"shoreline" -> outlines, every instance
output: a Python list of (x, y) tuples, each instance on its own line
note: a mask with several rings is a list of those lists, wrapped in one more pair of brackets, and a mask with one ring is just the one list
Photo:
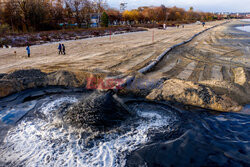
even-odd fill
[[(0, 37), (3, 43), (1, 48), (0, 49), (19, 48), (26, 46), (27, 43), (29, 43), (31, 46), (56, 44), (61, 42), (74, 41), (88, 39), (96, 38), (101, 37), (105, 37), (110, 36), (110, 32), (113, 35), (119, 35), (129, 33), (133, 33), (147, 31), (147, 29), (139, 27), (138, 28), (132, 27), (128, 27), (124, 26), (126, 27), (112, 27), (105, 29), (100, 29), (80, 30), (70, 30), (50, 31), (46, 32), (46, 31), (42, 32), (38, 32), (27, 34), (29, 33), (20, 34), (8, 35), (4, 37)], [(11, 40), (8, 38), (11, 38), (12, 42), (12, 44), (6, 43), (8, 44), (4, 44), (4, 40), (5, 41)], [(18, 44), (19, 43), (15, 41), (18, 41), (23, 38), (25, 41)], [(30, 42), (26, 41), (31, 37), (29, 36), (33, 36), (32, 42), (31, 40)], [(51, 37), (55, 34), (59, 36), (53, 37)], [(3, 48), (4, 45), (7, 48)], [(46, 40), (44, 39), (42, 38), (46, 38)], [(63, 37), (58, 37), (61, 36)]]
[[(86, 40), (92, 40), (92, 39), (94, 40), (100, 38), (106, 38), (111, 36), (109, 35), (102, 35), (102, 36), (86, 37), (88, 38), (79, 39), (65, 40), (54, 42), (49, 42), (41, 44), (36, 44), (31, 46), (33, 47), (40, 46), (44, 46), (56, 44), (63, 43), (69, 43), (74, 41), (78, 42)], [(142, 30), (144, 31), (128, 32), (122, 33), (112, 34), (111, 37), (121, 36), (124, 35), (133, 34), (146, 32), (148, 30)], [(4, 48), (0, 47), (0, 51), (4, 49), (9, 49), (13, 48), (14, 49), (22, 48), (25, 46), (22, 46), (18, 47)]]
[[(245, 34), (249, 34), (250, 36), (250, 32), (241, 30), (241, 29), (236, 28), (238, 27), (242, 27), (242, 25), (246, 26), (250, 26), (250, 19), (249, 21), (237, 20), (238, 23), (231, 26), (232, 30), (238, 32), (244, 32)], [(243, 24), (240, 24), (241, 23)]]

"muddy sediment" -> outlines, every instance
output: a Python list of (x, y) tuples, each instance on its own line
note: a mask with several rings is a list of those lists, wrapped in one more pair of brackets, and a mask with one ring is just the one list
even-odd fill
[(88, 99), (84, 99), (70, 107), (69, 107), (65, 113), (64, 117), (64, 121), (69, 124), (73, 125), (74, 127), (81, 128), (90, 128), (94, 131), (97, 130), (108, 130), (113, 128), (117, 126), (123, 121), (124, 121), (130, 117), (128, 116), (132, 116), (128, 110), (128, 108), (123, 106), (121, 103), (113, 98), (113, 92), (109, 91), (110, 92), (102, 92), (104, 93), (99, 92), (95, 92), (90, 95)]
[(87, 79), (89, 78), (93, 78), (93, 77), (97, 79), (100, 78), (100, 79), (105, 77), (105, 75), (100, 73), (90, 73), (86, 72), (76, 73), (68, 71), (60, 71), (48, 73), (45, 73), (38, 69), (29, 69), (27, 70), (19, 70), (12, 72), (14, 73), (6, 74), (1, 74), (3, 78), (0, 78), (0, 97), (4, 97), (9, 95), (15, 93), (28, 89), (40, 87), (55, 86), (60, 86), (74, 88), (85, 88), (87, 84)]

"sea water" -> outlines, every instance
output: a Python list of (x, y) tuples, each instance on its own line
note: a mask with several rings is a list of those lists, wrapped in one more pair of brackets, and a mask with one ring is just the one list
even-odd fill
[[(243, 31), (250, 32), (250, 25), (246, 25), (242, 24), (243, 25), (236, 28), (240, 30)], [(250, 23), (250, 19), (244, 19), (241, 21), (248, 23)]]
[(106, 133), (90, 132), (86, 129), (76, 129), (73, 127), (65, 127), (61, 119), (56, 116), (62, 111), (61, 107), (65, 104), (72, 104), (80, 100), (75, 96), (69, 96), (53, 95), (33, 101), (27, 102), (10, 107), (5, 108), (5, 112), (0, 112), (0, 117), (2, 121), (8, 123), (4, 118), (11, 113), (16, 114), (20, 112), (22, 113), (27, 109), (31, 114), (25, 118), (14, 127), (10, 129), (4, 140), (2, 145), (0, 147), (0, 165), (7, 166), (90, 166), (105, 166), (109, 167), (116, 166), (125, 166), (126, 162), (126, 156), (131, 152), (137, 149), (141, 146), (147, 143), (150, 139), (149, 132), (154, 132), (155, 130), (169, 126), (177, 118), (172, 114), (166, 114), (170, 111), (162, 108), (155, 112), (155, 107), (148, 107), (142, 110), (136, 105), (131, 105), (130, 107), (134, 108), (137, 115), (132, 121), (127, 121), (117, 129)]
[[(135, 112), (136, 116), (124, 121), (118, 128), (105, 132), (92, 132), (87, 129), (77, 129), (73, 127), (65, 125), (59, 115), (64, 111), (65, 106), (78, 102), (80, 99), (88, 98), (88, 94), (79, 96), (79, 95), (63, 93), (62, 94), (48, 95), (37, 99), (25, 100), (18, 100), (19, 96), (12, 99), (0, 99), (0, 122), (12, 125), (6, 134), (0, 146), (0, 166), (73, 166), (94, 167), (98, 166), (102, 167), (129, 166), (250, 166), (250, 115), (238, 113), (220, 113), (197, 109), (192, 111), (178, 110), (173, 107), (160, 104), (140, 102), (136, 102), (127, 103), (128, 107)], [(0, 134), (3, 134), (4, 128), (0, 127)]]
[(250, 25), (248, 26), (242, 26), (236, 28), (242, 31), (250, 32)]

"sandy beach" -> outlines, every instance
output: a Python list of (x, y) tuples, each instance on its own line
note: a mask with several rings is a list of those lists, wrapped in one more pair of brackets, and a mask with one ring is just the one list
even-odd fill
[(58, 43), (31, 46), (31, 58), (27, 58), (25, 47), (5, 49), (0, 49), (0, 73), (7, 73), (18, 69), (37, 68), (45, 72), (50, 72), (59, 70), (82, 71), (93, 71), (98, 70), (107, 72), (124, 73), (129, 71), (133, 71), (140, 68), (159, 55), (167, 48), (188, 39), (194, 35), (194, 34), (199, 32), (214, 25), (219, 24), (226, 21), (217, 21), (213, 22), (210, 22), (206, 24), (205, 28), (200, 25), (193, 24), (189, 25), (185, 25), (185, 28), (181, 28), (171, 27), (166, 30), (150, 29), (146, 32), (131, 33), (120, 35), (113, 35), (110, 40), (110, 36), (104, 37), (92, 38), (81, 40), (62, 42), (65, 43), (67, 55), (58, 55), (57, 50)]

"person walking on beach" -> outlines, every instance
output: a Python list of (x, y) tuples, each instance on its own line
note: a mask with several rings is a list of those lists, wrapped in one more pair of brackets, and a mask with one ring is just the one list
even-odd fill
[(62, 54), (62, 46), (60, 42), (58, 47), (59, 53), (59, 55)]
[(202, 23), (203, 27), (205, 26), (205, 22)]
[(27, 54), (29, 58), (30, 56), (30, 48), (29, 44), (26, 48)]
[(62, 44), (62, 51), (65, 56), (66, 53), (65, 46), (66, 45)]

